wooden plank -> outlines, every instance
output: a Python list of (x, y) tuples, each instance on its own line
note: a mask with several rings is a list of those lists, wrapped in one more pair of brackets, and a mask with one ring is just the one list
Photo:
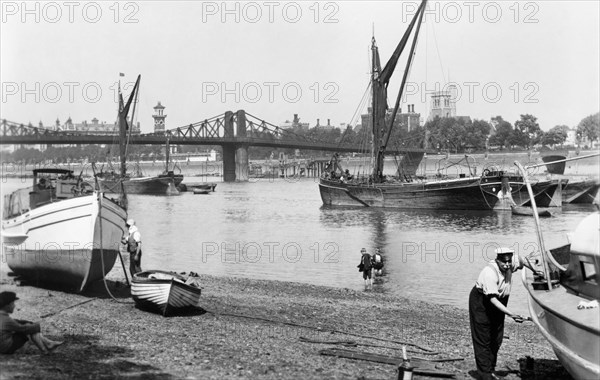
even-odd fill
[[(369, 361), (398, 366), (402, 363), (402, 358), (385, 355), (335, 348), (328, 349), (319, 350), (320, 355), (332, 356), (351, 359)], [(414, 367), (413, 372), (414, 374), (431, 376), (446, 377), (453, 377), (455, 376), (452, 372), (447, 372), (436, 369), (432, 363), (419, 359), (411, 359), (411, 365)]]

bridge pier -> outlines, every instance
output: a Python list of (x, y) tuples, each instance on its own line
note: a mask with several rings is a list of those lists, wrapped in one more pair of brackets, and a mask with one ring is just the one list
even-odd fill
[[(249, 181), (249, 171), (248, 148), (247, 144), (223, 144), (223, 182)], [(244, 110), (238, 110), (235, 115), (237, 122), (237, 127), (234, 134), (234, 113), (230, 111), (225, 112), (224, 127), (224, 131), (225, 137), (233, 137), (245, 139), (247, 135), (246, 130), (246, 116)]]
[[(236, 179), (236, 149), (234, 145), (230, 144), (222, 144), (223, 154), (223, 178), (224, 182), (234, 182)], [(233, 112), (229, 111), (226, 111), (224, 117), (224, 137), (234, 137), (233, 118)]]
[(236, 152), (234, 147), (230, 145), (223, 145), (223, 178), (224, 182), (235, 182), (236, 178)]

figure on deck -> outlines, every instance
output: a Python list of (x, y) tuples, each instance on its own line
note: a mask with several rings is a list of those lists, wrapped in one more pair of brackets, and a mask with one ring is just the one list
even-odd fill
[(350, 173), (348, 169), (346, 169), (343, 174), (341, 178), (341, 181), (345, 183), (353, 179), (353, 175), (351, 174)]
[(510, 210), (512, 206), (517, 206), (513, 199), (511, 193), (512, 189), (509, 185), (508, 178), (506, 177), (502, 177), (501, 184), (501, 188), (497, 194), (498, 200), (498, 205), (493, 208), (505, 210), (504, 209)]
[[(332, 157), (328, 163), (325, 168), (325, 172), (331, 173), (330, 174), (330, 178), (333, 179), (340, 179), (344, 174), (343, 170), (339, 164), (339, 153), (336, 152)], [(337, 173), (338, 169), (340, 174)]]
[(37, 186), (38, 190), (45, 190), (49, 188), (49, 186), (47, 182), (46, 178), (43, 177), (39, 179), (38, 182)]

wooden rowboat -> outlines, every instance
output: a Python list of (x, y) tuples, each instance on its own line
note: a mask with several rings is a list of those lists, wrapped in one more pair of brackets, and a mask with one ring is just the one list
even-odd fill
[(201, 289), (197, 281), (196, 277), (182, 275), (172, 272), (157, 270), (150, 270), (137, 273), (133, 276), (131, 290), (131, 294), (138, 307), (158, 311), (164, 316), (174, 313), (179, 310), (198, 307), (201, 293)]
[[(512, 208), (511, 206), (512, 214), (514, 215), (531, 216), (535, 215), (533, 213), (533, 209), (530, 207), (525, 207), (513, 206)], [(550, 217), (551, 215), (550, 211), (546, 209), (538, 208), (537, 207), (537, 212), (538, 216), (543, 217)]]

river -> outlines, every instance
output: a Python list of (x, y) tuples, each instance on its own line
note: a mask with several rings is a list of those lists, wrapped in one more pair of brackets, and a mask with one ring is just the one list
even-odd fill
[[(377, 278), (370, 292), (387, 293), (465, 308), (469, 291), (485, 263), (494, 257), (493, 250), (499, 246), (513, 247), (519, 254), (532, 254), (538, 247), (534, 219), (493, 211), (432, 211), (353, 208), (331, 208), (322, 206), (316, 179), (262, 179), (249, 182), (228, 183), (218, 182), (216, 191), (203, 196), (187, 192), (171, 196), (129, 195), (129, 215), (135, 219), (143, 238), (143, 269), (159, 269), (296, 282), (364, 290), (362, 275), (357, 269), (362, 246), (371, 252), (376, 246), (382, 249), (386, 264), (383, 275)], [(566, 205), (553, 211), (553, 217), (541, 219), (546, 248), (550, 248), (567, 242), (567, 233), (572, 231), (583, 217), (593, 210), (593, 206)], [(509, 305), (518, 313), (527, 314), (525, 288), (516, 280)], [(2, 192), (28, 185), (30, 180), (4, 178)]]
[[(216, 192), (198, 196), (188, 191), (175, 196), (129, 195), (129, 215), (135, 219), (142, 234), (144, 269), (159, 269), (261, 279), (290, 281), (396, 295), (466, 308), (469, 291), (486, 262), (494, 257), (494, 248), (501, 246), (513, 247), (519, 254), (525, 255), (536, 251), (538, 245), (534, 219), (504, 212), (484, 211), (432, 211), (355, 208), (329, 208), (322, 205), (316, 179), (254, 179), (249, 182), (223, 183), (216, 177), (207, 179), (218, 182)], [(571, 232), (585, 215), (594, 210), (592, 205), (567, 205), (554, 209), (552, 218), (540, 219), (547, 249), (567, 242), (566, 233)], [(357, 269), (362, 246), (370, 252), (376, 247), (381, 247), (385, 261), (384, 273), (374, 281), (373, 289), (365, 290), (362, 275)], [(516, 312), (527, 315), (526, 292), (518, 279), (514, 286), (509, 306)], [(2, 178), (2, 194), (27, 185), (32, 179)], [(187, 177), (183, 183), (199, 182), (206, 179)]]
[[(506, 212), (482, 211), (406, 211), (385, 209), (347, 208), (330, 208), (322, 206), (316, 181), (311, 179), (291, 180), (275, 179), (244, 183), (219, 183), (215, 192), (205, 195), (195, 195), (189, 192), (170, 197), (131, 195), (129, 213), (135, 218), (143, 236), (143, 268), (189, 271), (209, 274), (289, 281), (364, 290), (362, 275), (357, 269), (362, 246), (371, 252), (376, 247), (381, 247), (386, 263), (383, 276), (376, 278), (372, 291), (393, 294), (466, 308), (469, 291), (486, 261), (494, 258), (494, 248), (501, 246), (513, 247), (520, 255), (535, 252), (538, 246), (534, 218), (515, 216)], [(566, 233), (572, 231), (583, 217), (595, 209), (591, 206), (566, 205), (555, 210), (553, 217), (541, 220), (546, 247), (550, 248), (567, 242)], [(511, 305), (519, 313), (527, 314), (525, 290), (518, 280), (514, 287)]]

